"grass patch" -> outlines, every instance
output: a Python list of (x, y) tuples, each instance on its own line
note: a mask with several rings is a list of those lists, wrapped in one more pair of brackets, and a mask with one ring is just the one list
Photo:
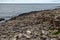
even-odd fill
[(53, 33), (53, 35), (57, 35), (60, 34), (60, 30), (58, 30), (58, 31)]

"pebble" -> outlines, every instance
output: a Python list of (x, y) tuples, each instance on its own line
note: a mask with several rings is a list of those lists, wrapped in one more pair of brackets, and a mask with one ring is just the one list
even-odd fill
[(31, 31), (29, 30), (26, 31), (27, 34), (31, 34)]
[(31, 38), (31, 35), (24, 34), (25, 37), (27, 38)]

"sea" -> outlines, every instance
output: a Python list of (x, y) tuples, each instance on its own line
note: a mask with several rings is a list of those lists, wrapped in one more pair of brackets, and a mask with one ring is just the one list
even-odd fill
[(0, 3), (0, 18), (4, 18), (6, 20), (0, 22), (3, 22), (10, 19), (11, 18), (15, 16), (18, 16), (20, 14), (33, 11), (39, 11), (43, 10), (52, 9), (56, 8), (60, 6), (60, 4), (56, 3), (39, 3), (41, 4), (37, 3), (38, 4), (34, 3), (35, 4), (31, 3), (28, 4), (26, 3), (27, 4), (23, 3), (19, 4), (21, 3)]

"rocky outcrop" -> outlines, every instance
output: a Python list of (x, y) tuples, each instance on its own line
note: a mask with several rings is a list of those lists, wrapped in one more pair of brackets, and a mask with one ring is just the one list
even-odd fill
[(5, 22), (0, 24), (0, 40), (60, 40), (60, 9), (53, 9), (51, 10), (47, 10), (39, 11), (35, 11), (27, 13), (24, 13), (12, 18), (9, 20)]
[(0, 21), (6, 20), (4, 18), (0, 18)]

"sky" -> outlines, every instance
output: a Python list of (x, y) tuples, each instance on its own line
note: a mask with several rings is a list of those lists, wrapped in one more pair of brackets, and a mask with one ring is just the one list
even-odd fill
[(0, 3), (60, 3), (60, 0), (0, 0)]

